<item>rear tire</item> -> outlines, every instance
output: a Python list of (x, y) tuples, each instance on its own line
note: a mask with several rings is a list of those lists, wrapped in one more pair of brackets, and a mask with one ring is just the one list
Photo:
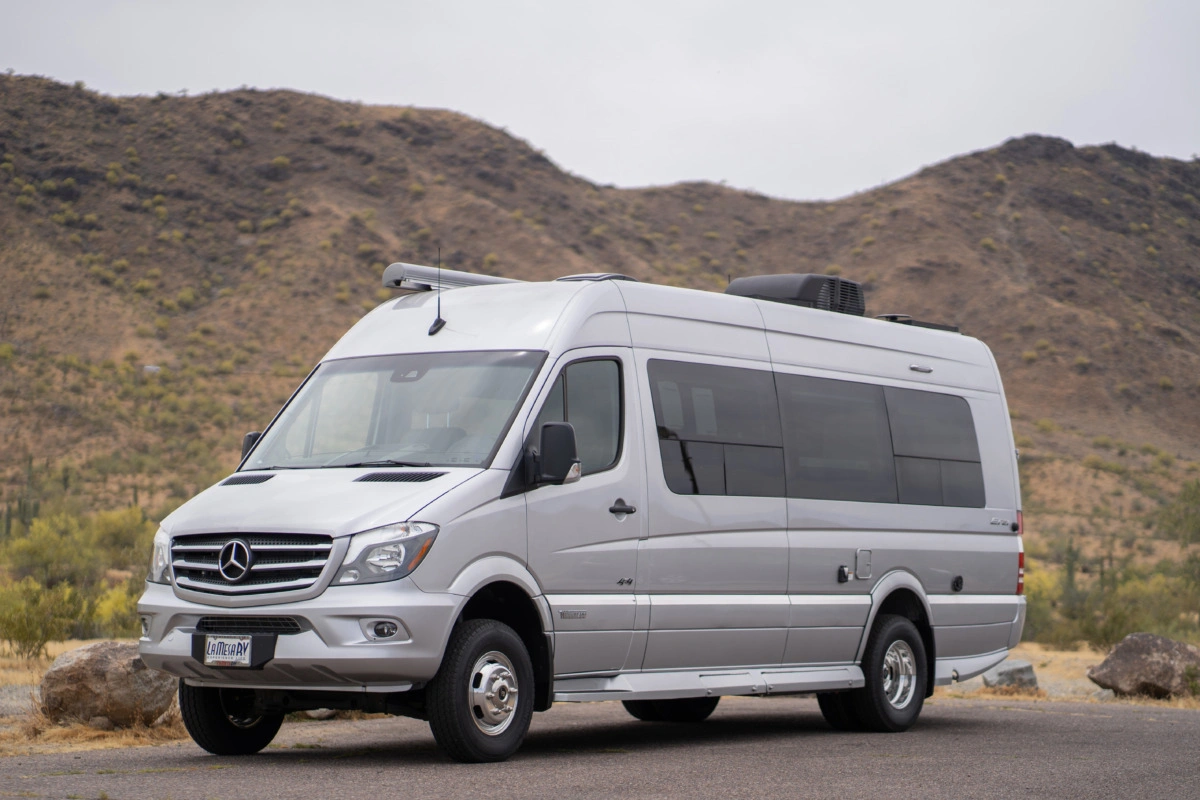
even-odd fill
[(247, 755), (259, 752), (273, 740), (283, 721), (283, 713), (254, 713), (254, 690), (201, 687), (189, 686), (181, 680), (179, 687), (179, 702), (183, 723), (194, 741), (205, 750), (216, 755)]
[(818, 693), (817, 697), (821, 712), (828, 724), (837, 731), (861, 731), (863, 726), (857, 715), (855, 708), (854, 696), (857, 692), (839, 692), (837, 693)]
[(621, 701), (626, 711), (639, 720), (650, 722), (696, 723), (702, 722), (712, 714), (719, 702), (720, 697), (688, 698), (665, 700), (633, 701)]
[(454, 760), (468, 763), (504, 761), (519, 748), (528, 729), (533, 712), (534, 682), (532, 663), (522, 640), (512, 628), (495, 620), (477, 619), (463, 622), (453, 631), (438, 673), (427, 686), (426, 705), (430, 728), (439, 746)]
[(928, 683), (928, 665), (923, 641), (915, 625), (906, 617), (895, 615), (883, 615), (877, 621), (868, 642), (862, 665), (866, 682), (864, 688), (853, 693), (854, 712), (865, 730), (883, 732), (902, 732), (914, 724), (922, 709)]

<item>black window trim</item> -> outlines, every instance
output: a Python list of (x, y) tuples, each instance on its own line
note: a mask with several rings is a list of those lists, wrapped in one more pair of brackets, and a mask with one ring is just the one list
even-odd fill
[[(794, 498), (788, 491), (786, 472), (784, 476), (784, 499), (810, 500), (834, 502), (861, 502), (889, 505), (929, 508), (987, 508), (987, 486), (986, 473), (983, 469), (983, 448), (979, 446), (979, 434), (973, 407), (969, 397), (948, 390), (952, 387), (908, 386), (885, 381), (849, 380), (845, 378), (780, 370), (773, 364), (767, 365), (766, 369), (717, 363), (701, 358), (690, 360), (654, 355), (647, 359), (645, 365), (646, 376), (651, 388), (651, 412), (656, 430), (656, 439), (663, 440), (662, 428), (659, 424), (654, 386), (649, 374), (650, 363), (655, 360), (690, 365), (737, 369), (754, 369), (771, 374), (775, 393), (786, 470), (787, 433), (784, 429), (784, 414), (779, 387), (779, 375), (827, 380), (878, 387), (882, 395), (885, 424), (888, 430), (887, 447), (894, 465), (897, 458), (920, 458), (916, 456), (899, 456), (894, 448), (892, 412), (888, 402), (886, 388), (906, 389), (918, 392), (943, 395), (961, 400), (966, 404), (979, 461), (957, 459), (930, 459), (939, 463), (944, 461), (979, 464), (981, 471), (982, 506), (933, 505), (901, 502), (899, 470), (893, 465), (892, 475), (896, 491), (896, 501), (870, 500), (839, 500), (828, 498)], [(672, 490), (668, 482), (667, 488), (674, 495), (682, 497), (723, 496), (741, 496), (726, 495), (681, 494)], [(665, 468), (660, 455), (660, 471), (665, 479)], [(622, 427), (624, 424), (624, 409), (622, 409)], [(564, 416), (566, 402), (564, 388)]]
[[(624, 439), (626, 428), (625, 371), (621, 357), (616, 355), (596, 355), (575, 359), (564, 364), (548, 383), (550, 392), (560, 377), (564, 379), (563, 404), (563, 415), (569, 423), (569, 411), (566, 373), (569, 368), (577, 364), (599, 361), (611, 361), (616, 364), (618, 372), (618, 416), (617, 449), (613, 461), (603, 468), (588, 472), (582, 476), (580, 480), (609, 471), (620, 465), (624, 455)], [(542, 403), (532, 415), (532, 421), (536, 423), (549, 397), (549, 391)], [(533, 436), (535, 432), (531, 429), (522, 446), (522, 457), (528, 442), (528, 436)]]
[[(645, 363), (645, 371), (650, 390), (651, 406), (662, 473), (667, 488), (673, 495), (681, 497), (753, 497), (779, 499), (786, 498), (786, 472), (781, 474), (784, 490), (783, 494), (735, 494), (728, 491), (728, 473), (725, 448), (755, 448), (778, 451), (782, 463), (785, 458), (784, 436), (778, 401), (776, 373), (768, 362), (755, 362), (754, 366), (730, 363), (716, 363), (705, 359), (688, 360), (651, 354)], [(661, 403), (653, 380), (650, 375), (651, 365), (656, 361), (665, 364), (764, 373), (771, 378), (770, 383), (776, 399), (771, 405), (777, 414), (779, 441), (778, 445), (761, 442), (747, 443), (703, 435), (688, 439), (682, 439), (670, 429), (659, 424), (658, 413)], [(663, 441), (677, 441), (686, 460), (687, 444), (720, 446), (722, 451), (723, 482), (727, 491), (712, 494), (699, 492), (681, 493), (676, 491), (667, 479), (665, 465), (662, 461), (661, 449)], [(688, 469), (694, 488), (698, 488), (697, 478)], [(784, 461), (781, 470), (787, 469)], [(664, 435), (664, 431), (671, 435)]]

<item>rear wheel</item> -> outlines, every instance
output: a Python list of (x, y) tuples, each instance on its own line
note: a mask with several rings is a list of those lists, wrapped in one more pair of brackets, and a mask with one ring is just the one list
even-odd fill
[(627, 712), (639, 720), (653, 722), (697, 723), (705, 720), (712, 714), (719, 702), (720, 697), (688, 698), (664, 700), (632, 701), (621, 701)]
[(182, 719), (190, 735), (200, 747), (215, 755), (245, 755), (259, 752), (273, 740), (283, 721), (283, 713), (256, 713), (254, 709), (254, 690), (209, 688), (189, 686), (181, 680), (179, 687), (179, 701)]
[(499, 621), (479, 619), (463, 622), (452, 634), (439, 670), (426, 689), (426, 705), (430, 727), (439, 746), (454, 760), (465, 762), (503, 761), (517, 751), (528, 729), (532, 715), (534, 698), (534, 682), (532, 664), (523, 642), (513, 629)]
[(879, 618), (869, 639), (862, 666), (866, 682), (864, 688), (853, 693), (853, 710), (864, 729), (882, 732), (898, 732), (906, 730), (914, 724), (922, 708), (928, 682), (928, 668), (924, 644), (917, 627), (908, 618), (895, 615), (884, 615)]

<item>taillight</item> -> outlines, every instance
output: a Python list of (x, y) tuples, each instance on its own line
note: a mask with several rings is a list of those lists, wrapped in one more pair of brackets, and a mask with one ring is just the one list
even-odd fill
[(1024, 590), (1025, 572), (1025, 556), (1023, 546), (1023, 538), (1018, 535), (1018, 569), (1016, 591), (1016, 595), (1022, 595)]

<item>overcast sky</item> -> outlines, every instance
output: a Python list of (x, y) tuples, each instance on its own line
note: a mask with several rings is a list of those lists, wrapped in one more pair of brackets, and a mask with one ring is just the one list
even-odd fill
[(539, 148), (564, 169), (600, 183), (637, 187), (703, 179), (792, 199), (836, 198), (903, 177), (926, 165), (1031, 132), (1063, 136), (1078, 144), (1111, 142), (1188, 160), (1200, 150), (1200, 2), (1113, 2), (1109, 0), (948, 2), (790, 2), (514, 1), (332, 2), (203, 0), (199, 2), (0, 0), (0, 68), (52, 77), (118, 95), (255, 87), (288, 88), (366, 103), (450, 108), (499, 126)]

